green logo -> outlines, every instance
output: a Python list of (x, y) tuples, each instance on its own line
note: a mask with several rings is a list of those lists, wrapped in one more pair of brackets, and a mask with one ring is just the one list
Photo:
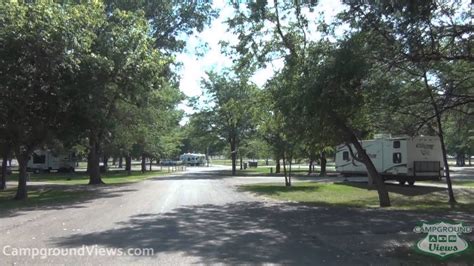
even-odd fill
[(462, 234), (473, 232), (471, 226), (465, 226), (461, 223), (455, 224), (444, 222), (439, 222), (430, 224), (424, 223), (420, 226), (416, 226), (413, 231), (416, 233), (427, 233), (426, 237), (420, 240), (417, 244), (418, 249), (424, 252), (442, 257), (461, 252), (468, 248), (468, 243), (459, 236)]

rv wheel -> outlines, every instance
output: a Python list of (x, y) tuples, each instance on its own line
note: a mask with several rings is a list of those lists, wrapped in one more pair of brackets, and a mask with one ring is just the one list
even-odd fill
[(406, 181), (407, 180), (398, 180), (400, 186), (401, 184), (401, 186), (405, 185)]
[(414, 179), (413, 181), (408, 181), (408, 184), (411, 186), (413, 186), (415, 183)]

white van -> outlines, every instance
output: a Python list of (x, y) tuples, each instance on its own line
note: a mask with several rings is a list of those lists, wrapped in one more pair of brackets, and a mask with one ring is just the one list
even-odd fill
[[(406, 181), (412, 186), (416, 180), (439, 180), (443, 174), (444, 163), (443, 162), (441, 146), (439, 138), (434, 136), (423, 136), (411, 137), (405, 136), (399, 137), (381, 136), (372, 140), (363, 140), (361, 143), (367, 154), (371, 159), (376, 169), (386, 180), (391, 179), (397, 180), (403, 185)], [(360, 162), (353, 159), (346, 145), (339, 145), (336, 150), (335, 162), (336, 166), (336, 171), (344, 175), (363, 174), (367, 173), (365, 165)], [(351, 147), (352, 151), (356, 154), (358, 153), (352, 144)]]
[(187, 153), (180, 156), (180, 161), (182, 161), (182, 163), (187, 165), (196, 166), (204, 165), (206, 161), (206, 156), (203, 154), (202, 154)]
[(28, 171), (31, 171), (37, 173), (46, 171), (46, 172), (54, 170), (61, 172), (74, 172), (76, 163), (75, 159), (73, 154), (56, 154), (48, 150), (37, 150), (33, 152), (33, 153), (28, 162), (27, 167)]

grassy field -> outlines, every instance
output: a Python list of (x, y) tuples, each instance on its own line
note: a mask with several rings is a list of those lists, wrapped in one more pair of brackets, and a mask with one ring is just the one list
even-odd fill
[[(275, 173), (275, 166), (260, 166), (256, 168), (248, 168), (244, 170), (238, 170), (238, 175), (278, 175), (276, 174)], [(296, 167), (292, 168), (292, 176), (302, 176), (302, 175), (306, 176), (308, 172), (308, 170), (306, 166), (302, 167)], [(330, 173), (336, 172), (334, 166), (328, 166), (327, 168), (327, 172)], [(315, 167), (315, 174), (319, 174), (320, 169), (319, 167)], [(280, 168), (281, 171), (279, 175), (283, 175), (283, 168)], [(273, 168), (272, 170), (270, 169)]]
[[(474, 181), (460, 180), (455, 180), (452, 182), (456, 185), (460, 185), (474, 188)], [(443, 183), (445, 183), (444, 181)]]
[[(212, 159), (210, 164), (221, 165), (226, 165), (230, 166), (231, 164), (231, 160), (229, 159)], [(449, 165), (454, 166), (456, 166), (456, 160), (452, 158), (449, 158), (448, 161)], [(334, 162), (332, 158), (328, 158), (328, 167), (330, 166), (334, 166)], [(261, 166), (265, 166), (265, 160), (260, 159), (256, 161), (258, 161), (258, 165)], [(307, 167), (307, 163), (304, 159), (300, 164), (294, 164), (297, 165), (301, 165), (301, 167)], [(275, 161), (271, 160), (269, 160), (269, 166), (275, 166)], [(246, 162), (250, 159), (244, 159), (243, 162)], [(239, 165), (241, 161), (237, 160), (237, 164)]]
[[(214, 165), (223, 165), (230, 166), (232, 165), (232, 161), (229, 159), (212, 159), (210, 163)], [(266, 165), (266, 161), (264, 160), (257, 160), (259, 166), (264, 166)], [(273, 161), (274, 160), (269, 160), (268, 164), (269, 166), (273, 166), (275, 165)], [(240, 167), (240, 160), (237, 160), (237, 166)], [(248, 159), (244, 159), (243, 162), (244, 163), (248, 162), (249, 161)]]
[[(366, 183), (347, 182), (333, 183), (300, 182), (302, 183), (294, 183), (292, 187), (286, 187), (280, 183), (271, 183), (240, 186), (242, 190), (251, 192), (279, 200), (283, 200), (307, 203), (324, 206), (340, 206), (369, 208), (374, 207), (378, 207), (378, 196), (376, 191), (372, 189), (369, 190)], [(391, 198), (393, 209), (420, 210), (447, 210), (451, 208), (447, 201), (446, 191), (442, 188), (417, 186), (413, 187), (393, 185), (387, 185)], [(457, 190), (456, 193), (459, 204), (453, 209), (467, 211), (474, 211), (474, 190), (469, 189), (467, 190)]]
[[(474, 188), (474, 180), (459, 180), (453, 179), (452, 182), (453, 185), (463, 186), (467, 187)], [(431, 184), (436, 184), (446, 186), (446, 181), (444, 180), (440, 180), (442, 181), (421, 181), (416, 183), (419, 184), (424, 184), (422, 183)]]

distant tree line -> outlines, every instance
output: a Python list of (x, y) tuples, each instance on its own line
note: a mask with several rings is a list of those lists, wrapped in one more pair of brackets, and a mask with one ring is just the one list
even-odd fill
[[(474, 81), (472, 44), (474, 28), (471, 22), (471, 5), (465, 1), (436, 0), (419, 2), (407, 1), (343, 1), (344, 10), (330, 23), (319, 15), (318, 1), (306, 2), (273, 0), (234, 5), (234, 16), (227, 21), (230, 29), (240, 39), (235, 43), (223, 43), (223, 48), (234, 60), (235, 64), (229, 73), (217, 76), (211, 73), (201, 87), (212, 96), (204, 96), (203, 99), (215, 99), (211, 107), (203, 108), (201, 103), (196, 105), (201, 111), (191, 117), (191, 121), (198, 119), (207, 125), (201, 128), (214, 133), (213, 142), (217, 140), (227, 141), (230, 148), (228, 153), (234, 161), (238, 153), (245, 154), (241, 144), (256, 138), (264, 141), (277, 164), (282, 160), (284, 167), (295, 158), (307, 158), (310, 163), (321, 161), (321, 174), (325, 174), (326, 155), (335, 145), (343, 144), (356, 149), (351, 151), (354, 158), (366, 166), (370, 179), (377, 189), (381, 206), (390, 206), (390, 199), (382, 178), (363, 148), (360, 141), (380, 132), (414, 135), (434, 135), (440, 138), (448, 187), (449, 202), (456, 203), (452, 188), (447, 154), (457, 154), (460, 159), (473, 154), (473, 139)], [(284, 65), (266, 84), (264, 88), (242, 97), (239, 92), (250, 86), (248, 75), (276, 61), (283, 61)], [(291, 175), (284, 169), (286, 186), (291, 186)], [(224, 122), (232, 126), (223, 127)]]
[(27, 163), (34, 150), (52, 146), (84, 153), (87, 158), (87, 170), (90, 176), (89, 184), (101, 184), (100, 160), (107, 166), (108, 157), (125, 158), (126, 171), (131, 171), (131, 157), (142, 157), (142, 171), (146, 170), (144, 163), (147, 158), (156, 160), (178, 154), (181, 143), (179, 124), (182, 114), (175, 106), (184, 98), (178, 88), (179, 81), (173, 70), (176, 66), (173, 54), (184, 49), (184, 41), (179, 38), (202, 28), (216, 15), (209, 3), (170, 1), (62, 1), (52, 3), (31, 1), (3, 1), (0, 5), (0, 88), (0, 144), (3, 161), (1, 189), (5, 189), (6, 160), (14, 156), (19, 162), (19, 183), (15, 199), (27, 199)]

